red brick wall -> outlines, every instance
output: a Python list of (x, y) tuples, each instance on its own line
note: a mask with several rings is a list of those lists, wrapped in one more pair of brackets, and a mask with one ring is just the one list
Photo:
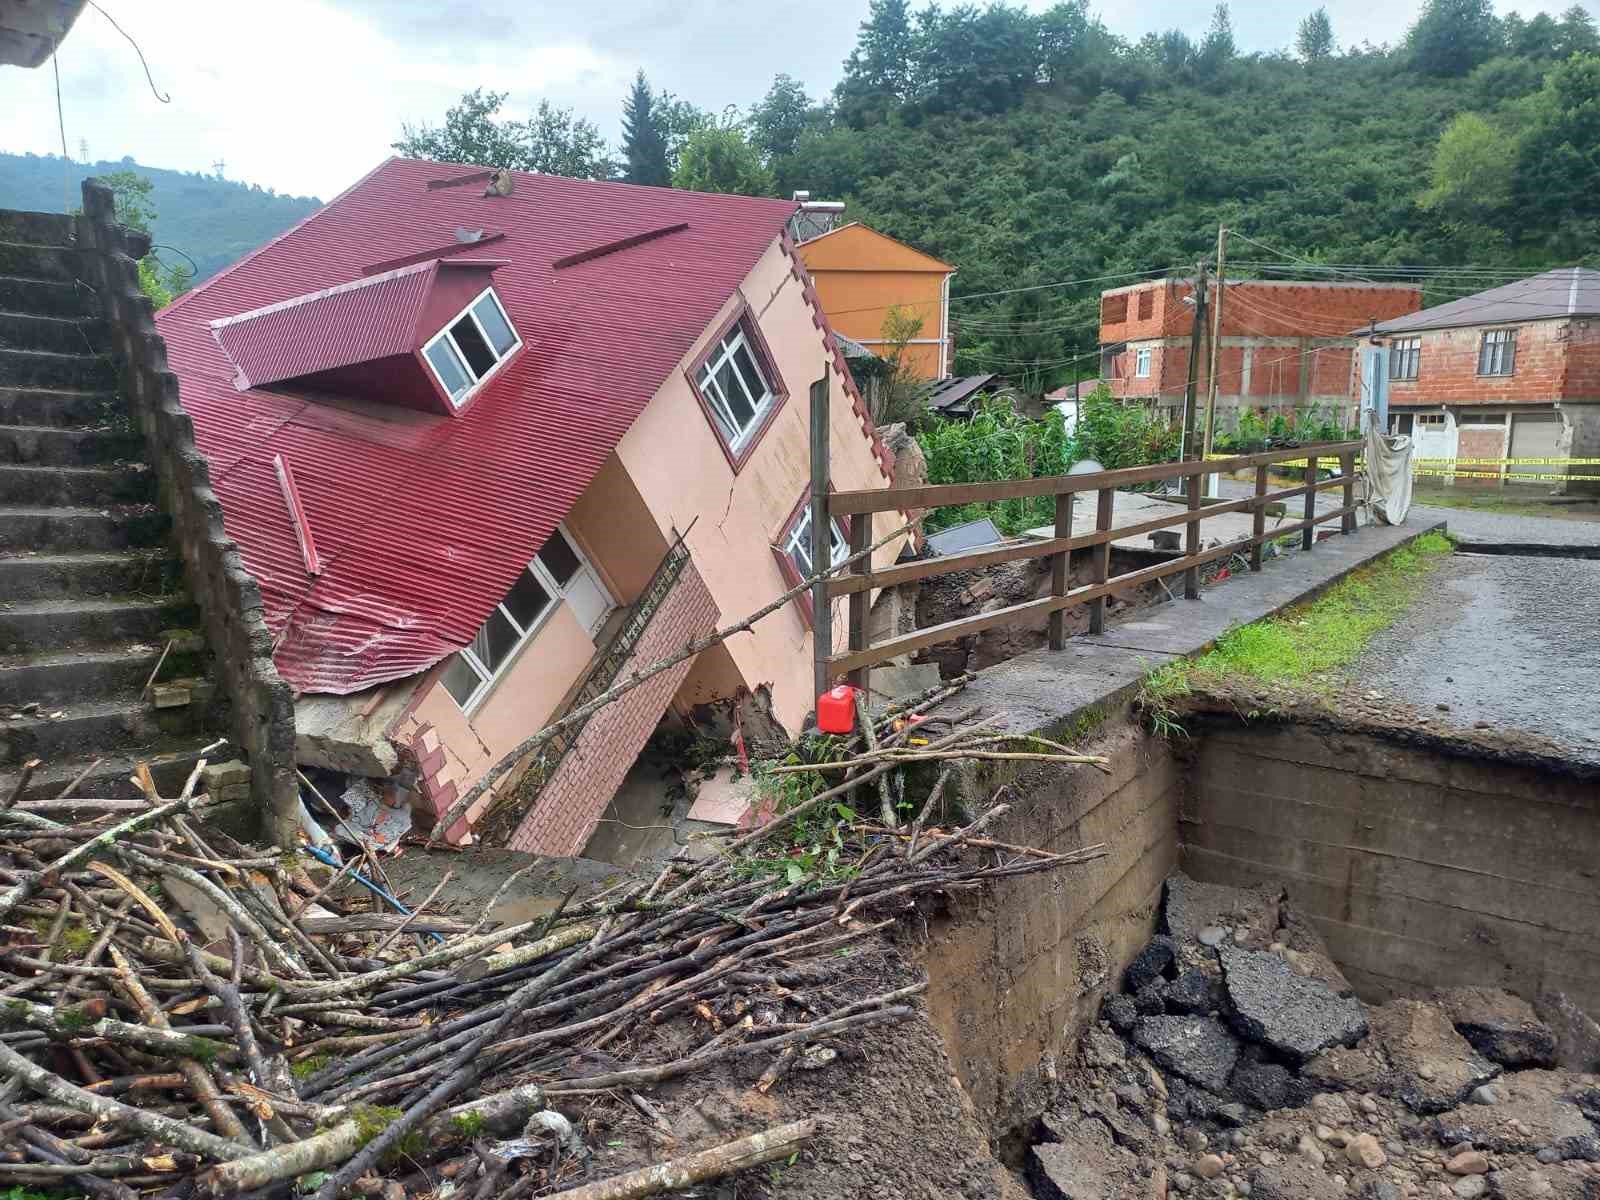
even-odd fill
[(1391, 381), (1389, 403), (1393, 405), (1484, 405), (1547, 404), (1560, 399), (1600, 399), (1600, 332), (1593, 321), (1558, 319), (1518, 325), (1513, 375), (1506, 376), (1479, 376), (1477, 370), (1481, 340), (1486, 326), (1422, 332), (1418, 379), (1414, 381)]
[[(1507, 450), (1506, 440), (1507, 428), (1503, 425), (1496, 427), (1462, 427), (1458, 433), (1457, 458), (1498, 459), (1504, 457)], [(1453, 483), (1459, 487), (1483, 486), (1498, 487), (1500, 481), (1495, 479), (1469, 478), (1463, 475), (1454, 478)], [(1479, 473), (1485, 473), (1496, 468), (1476, 467), (1470, 470)]]
[[(569, 857), (580, 853), (603, 812), (691, 668), (694, 660), (688, 660), (648, 681), (592, 717), (571, 752), (564, 759), (508, 843), (510, 849)], [(656, 661), (715, 628), (719, 609), (691, 561), (650, 623), (619, 677)]]
[[(1360, 283), (1343, 284), (1279, 283), (1248, 281), (1227, 286), (1223, 308), (1222, 336), (1321, 337), (1342, 336), (1374, 320), (1379, 322), (1418, 311), (1422, 306), (1421, 290), (1406, 286), (1377, 286)], [(1101, 344), (1165, 337), (1186, 337), (1191, 333), (1194, 309), (1183, 301), (1194, 290), (1189, 282), (1163, 280), (1102, 294)], [(1154, 297), (1148, 318), (1140, 319), (1142, 297), (1150, 293)], [(1119, 320), (1106, 320), (1122, 308), (1125, 299), (1126, 315)]]

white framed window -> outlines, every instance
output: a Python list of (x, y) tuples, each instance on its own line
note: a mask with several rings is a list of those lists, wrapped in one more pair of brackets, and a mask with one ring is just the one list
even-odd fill
[(1415, 416), (1416, 427), (1443, 430), (1446, 424), (1446, 417), (1444, 413), (1420, 413)]
[[(782, 548), (797, 572), (799, 580), (808, 578), (813, 574), (812, 545), (812, 523), (811, 506), (808, 500), (801, 507), (785, 536)], [(830, 532), (830, 566), (836, 565), (850, 555), (848, 539), (838, 522), (834, 522)]]
[(1391, 380), (1416, 380), (1419, 374), (1420, 352), (1420, 337), (1394, 339), (1391, 344), (1389, 376)]
[(1482, 337), (1478, 365), (1478, 375), (1510, 375), (1514, 372), (1516, 329), (1496, 329), (1485, 331)]
[(761, 356), (751, 343), (744, 320), (737, 321), (710, 351), (696, 373), (696, 382), (721, 436), (734, 454), (743, 449), (758, 430), (778, 398), (765, 372)]
[(487, 618), (470, 644), (451, 659), (441, 678), (445, 688), (463, 710), (471, 714), (566, 595), (567, 587), (585, 574), (587, 563), (574, 543), (559, 527), (512, 585), (506, 595)]
[(1151, 371), (1152, 351), (1150, 347), (1142, 347), (1136, 350), (1134, 375), (1138, 378), (1149, 378)]
[(473, 391), (495, 373), (499, 368), (522, 344), (494, 290), (487, 287), (425, 344), (423, 354), (435, 376), (450, 398), (452, 405), (459, 408)]

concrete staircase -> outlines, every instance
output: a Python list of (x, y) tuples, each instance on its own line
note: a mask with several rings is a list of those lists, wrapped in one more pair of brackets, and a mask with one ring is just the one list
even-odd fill
[[(142, 462), (143, 442), (119, 396), (109, 332), (78, 276), (72, 217), (0, 211), (0, 803), (11, 795), (25, 761), (41, 760), (21, 798), (51, 799), (87, 770), (78, 795), (137, 796), (128, 777), (138, 760), (148, 761), (163, 793), (173, 793), (222, 722), (216, 713), (196, 611), (183, 588), (181, 563), (168, 543), (169, 521), (156, 505), (156, 479)], [(166, 651), (154, 686), (144, 687)]]

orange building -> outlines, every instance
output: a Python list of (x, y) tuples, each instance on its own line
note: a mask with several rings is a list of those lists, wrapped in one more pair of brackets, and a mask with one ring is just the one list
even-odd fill
[(949, 331), (949, 282), (956, 268), (859, 223), (850, 223), (800, 243), (798, 252), (812, 278), (823, 309), (833, 330), (880, 354), (885, 347), (884, 322), (891, 308), (923, 318), (922, 329), (908, 346), (907, 357), (919, 377), (932, 380), (948, 377), (952, 355)]

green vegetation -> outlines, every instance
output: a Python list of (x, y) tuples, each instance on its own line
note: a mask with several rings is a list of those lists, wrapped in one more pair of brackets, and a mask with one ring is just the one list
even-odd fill
[(185, 267), (197, 280), (207, 278), (281, 232), (320, 206), (315, 198), (280, 195), (269, 189), (226, 180), (216, 176), (144, 166), (129, 158), (91, 163), (68, 162), (57, 156), (0, 154), (0, 207), (34, 211), (59, 212), (81, 206), (81, 180), (90, 176), (103, 178), (120, 172), (148, 180), (149, 226), (162, 264)]
[(330, 1064), (333, 1060), (333, 1056), (326, 1053), (317, 1053), (298, 1060), (291, 1064), (290, 1071), (294, 1078), (298, 1080), (306, 1080)]
[[(403, 1115), (402, 1109), (396, 1107), (367, 1105), (357, 1105), (351, 1110), (350, 1117), (357, 1124), (359, 1137), (364, 1147)], [(391, 1165), (419, 1153), (424, 1147), (424, 1137), (420, 1130), (414, 1130), (404, 1135), (382, 1158), (383, 1165)]]
[(1330, 693), (1342, 682), (1337, 671), (1355, 661), (1375, 635), (1393, 623), (1425, 584), (1429, 575), (1453, 552), (1453, 544), (1445, 535), (1434, 532), (1423, 536), (1359, 570), (1310, 603), (1230, 631), (1210, 651), (1196, 659), (1169, 664), (1150, 673), (1142, 683), (1140, 701), (1162, 732), (1178, 730), (1173, 714), (1174, 700), (1210, 683), (1233, 679), (1263, 684), (1283, 684), (1320, 694)]
[(392, 147), (406, 157), (480, 164), (580, 178), (611, 178), (616, 167), (607, 155), (606, 143), (593, 123), (575, 115), (570, 108), (557, 108), (544, 99), (526, 121), (502, 120), (498, 115), (509, 93), (477, 89), (464, 95), (459, 104), (448, 109), (442, 125), (402, 126), (402, 136)]
[[(930, 484), (968, 483), (1045, 477), (1065, 473), (1074, 462), (1092, 458), (1110, 470), (1176, 459), (1180, 430), (1161, 422), (1143, 407), (1118, 405), (1103, 386), (1082, 400), (1075, 432), (1068, 436), (1062, 416), (1052, 408), (1038, 422), (1020, 416), (1007, 398), (987, 399), (969, 422), (930, 419), (917, 435), (927, 463)], [(1044, 496), (939, 508), (930, 514), (925, 525), (931, 532), (987, 516), (1007, 535), (1054, 522), (1054, 497)]]

